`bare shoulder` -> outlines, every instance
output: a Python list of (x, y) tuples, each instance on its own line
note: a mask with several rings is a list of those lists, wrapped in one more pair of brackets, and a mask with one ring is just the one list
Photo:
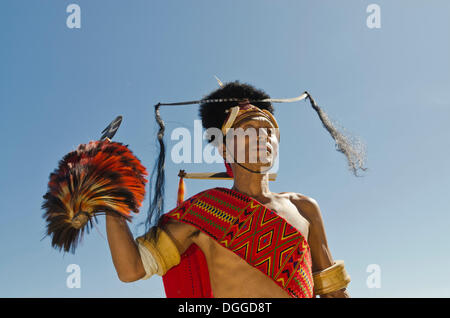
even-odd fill
[(302, 215), (308, 219), (308, 221), (313, 222), (322, 219), (320, 208), (318, 202), (313, 198), (300, 193), (290, 192), (282, 192), (278, 194), (288, 198), (297, 208)]

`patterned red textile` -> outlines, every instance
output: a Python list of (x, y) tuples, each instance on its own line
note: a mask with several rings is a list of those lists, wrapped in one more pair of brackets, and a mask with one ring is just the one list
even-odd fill
[[(236, 191), (226, 188), (216, 187), (196, 194), (168, 213), (163, 217), (170, 218), (193, 225), (214, 239), (221, 245), (232, 251), (243, 259), (250, 265), (258, 269), (269, 277), (292, 297), (299, 298), (308, 298), (313, 297), (313, 282), (311, 268), (312, 264), (309, 245), (301, 233), (274, 212), (252, 198)], [(203, 254), (197, 246), (192, 247), (183, 255), (180, 264), (169, 270), (163, 278), (167, 297), (213, 297), (210, 286), (208, 268)]]

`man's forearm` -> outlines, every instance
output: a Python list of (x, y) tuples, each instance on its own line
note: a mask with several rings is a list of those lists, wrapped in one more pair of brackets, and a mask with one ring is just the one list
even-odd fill
[(106, 222), (107, 236), (113, 262), (120, 280), (125, 282), (129, 282), (137, 280), (144, 276), (145, 276), (145, 270), (143, 266), (137, 245), (127, 224), (124, 218), (112, 213), (106, 213)]

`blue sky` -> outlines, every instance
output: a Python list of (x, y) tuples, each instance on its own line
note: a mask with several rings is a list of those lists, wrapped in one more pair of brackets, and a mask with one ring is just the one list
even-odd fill
[[(449, 207), (450, 169), (447, 164), (450, 153), (450, 26), (448, 1), (236, 1), (85, 1), (36, 1), (4, 0), (0, 5), (0, 130), (3, 145), (0, 160), (0, 196), (2, 221), (0, 227), (0, 297), (165, 297), (160, 276), (129, 284), (118, 281), (110, 256), (103, 217), (74, 254), (64, 255), (51, 248), (49, 237), (41, 241), (45, 230), (41, 207), (49, 176), (62, 156), (80, 144), (99, 138), (101, 130), (118, 114), (125, 118), (114, 140), (126, 143), (151, 171), (157, 152), (153, 105), (160, 101), (170, 102), (198, 99), (217, 88), (214, 74), (224, 81), (238, 80), (252, 84), (276, 98), (295, 97), (307, 89), (329, 116), (367, 142), (367, 170), (363, 178), (355, 178), (347, 168), (346, 157), (334, 150), (334, 143), (307, 102), (276, 105), (275, 115), (281, 127), (280, 164), (277, 181), (269, 184), (273, 192), (294, 191), (315, 198), (321, 207), (330, 248), (334, 259), (344, 259), (352, 281), (348, 290), (353, 297), (450, 297), (450, 278), (443, 269), (450, 267)], [(178, 171), (223, 171), (223, 164), (173, 164), (169, 158), (167, 164), (166, 208), (175, 206)], [(170, 131), (178, 127), (193, 129), (199, 106), (183, 106), (175, 111), (165, 108), (160, 111), (167, 124), (166, 142), (171, 147)], [(232, 182), (187, 180), (187, 196), (214, 186), (232, 187)], [(81, 7), (81, 29), (68, 29), (66, 7), (73, 2)], [(75, 263), (81, 267), (81, 288), (66, 288), (66, 267)], [(381, 8), (381, 29), (368, 29), (366, 7), (374, 2)], [(365, 271), (371, 263), (380, 266), (381, 288), (369, 288), (366, 282), (371, 273)], [(144, 219), (148, 204), (148, 199), (130, 227), (136, 237), (144, 233), (137, 224)]]

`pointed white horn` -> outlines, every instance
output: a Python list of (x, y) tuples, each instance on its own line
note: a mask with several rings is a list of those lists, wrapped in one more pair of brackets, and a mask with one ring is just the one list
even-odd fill
[(223, 87), (224, 86), (220, 79), (216, 76), (214, 74), (214, 76), (216, 79), (220, 87)]

